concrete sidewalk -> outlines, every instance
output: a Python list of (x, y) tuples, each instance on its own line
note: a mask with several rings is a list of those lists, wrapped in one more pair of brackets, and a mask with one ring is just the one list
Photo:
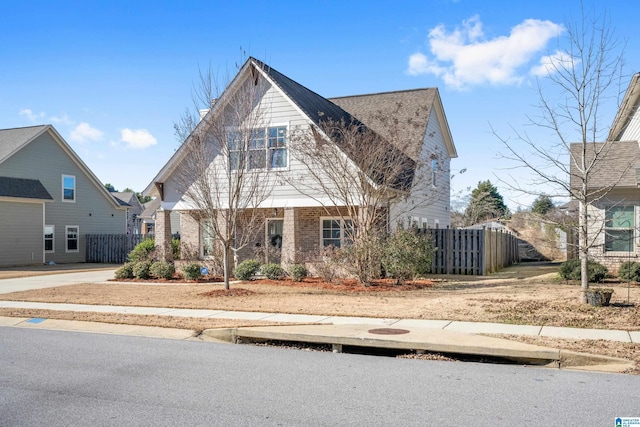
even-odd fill
[(60, 311), (90, 312), (147, 315), (203, 318), (245, 320), (252, 320), (301, 324), (360, 325), (374, 325), (398, 328), (438, 329), (446, 331), (457, 332), (469, 334), (506, 334), (550, 337), (555, 338), (605, 340), (632, 343), (640, 343), (640, 331), (590, 329), (543, 326), (440, 320), (350, 317), (258, 312), (227, 311), (221, 310), (191, 309), (102, 305), (10, 301), (0, 301), (0, 308), (42, 309)]

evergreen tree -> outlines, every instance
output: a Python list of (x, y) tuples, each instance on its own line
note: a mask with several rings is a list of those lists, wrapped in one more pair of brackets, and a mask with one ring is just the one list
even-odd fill
[(539, 215), (544, 215), (548, 213), (552, 209), (555, 207), (553, 202), (549, 196), (543, 194), (539, 196), (534, 201), (531, 208), (532, 212)]
[(465, 224), (470, 225), (490, 219), (498, 218), (508, 216), (510, 213), (508, 208), (504, 202), (502, 195), (498, 191), (496, 187), (488, 180), (479, 182), (477, 187), (472, 191), (469, 203), (465, 211)]

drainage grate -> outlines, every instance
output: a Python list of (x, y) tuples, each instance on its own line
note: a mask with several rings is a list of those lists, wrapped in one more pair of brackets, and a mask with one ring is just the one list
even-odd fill
[(410, 332), (409, 330), (393, 328), (379, 328), (377, 329), (372, 329), (368, 330), (368, 333), (374, 334), (387, 335), (397, 335), (406, 334)]

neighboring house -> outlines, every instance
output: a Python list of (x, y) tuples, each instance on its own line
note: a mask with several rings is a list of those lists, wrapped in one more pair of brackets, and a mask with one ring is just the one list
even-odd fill
[[(589, 145), (586, 157), (589, 162), (593, 157), (593, 152), (605, 153), (596, 164), (588, 182), (589, 191), (593, 200), (587, 207), (589, 216), (588, 235), (593, 244), (589, 250), (590, 258), (604, 264), (615, 272), (623, 262), (636, 259), (640, 254), (640, 172), (640, 73), (636, 73), (632, 78), (610, 130), (606, 143), (594, 143)], [(576, 189), (581, 183), (576, 174), (573, 162), (571, 168), (571, 186)], [(582, 144), (571, 144), (571, 152), (579, 159)]]
[[(143, 204), (143, 211), (140, 216), (140, 233), (152, 235), (155, 233), (155, 223), (156, 215), (161, 203), (160, 198), (156, 197), (150, 201)], [(176, 211), (172, 211), (170, 216), (171, 222), (171, 233), (174, 237), (180, 234), (180, 212)]]
[(84, 262), (86, 258), (83, 236), (88, 233), (111, 234), (121, 234), (125, 232), (126, 220), (126, 208), (110, 195), (101, 183), (51, 125), (0, 130), (0, 266), (40, 264), (52, 261), (58, 263)]
[[(323, 120), (351, 123), (358, 121), (381, 137), (377, 141), (402, 140), (402, 146), (389, 145), (390, 149), (398, 151), (414, 165), (422, 165), (423, 170), (410, 170), (402, 183), (388, 192), (396, 198), (389, 197), (386, 212), (388, 218), (400, 218), (420, 227), (448, 227), (450, 223), (450, 159), (457, 155), (438, 90), (434, 88), (402, 91), (326, 99), (257, 60), (250, 57), (229, 86), (207, 114), (214, 115), (224, 110), (225, 94), (232, 93), (243, 84), (264, 84), (259, 104), (264, 114), (262, 134), (277, 132), (278, 170), (269, 165), (270, 176), (281, 177), (266, 202), (261, 204), (267, 218), (262, 235), (256, 237), (253, 247), (267, 245), (282, 246), (282, 254), (307, 256), (328, 245), (342, 246), (346, 235), (347, 221), (335, 216), (330, 216), (326, 207), (328, 198), (322, 194), (303, 194), (286, 175), (303, 174), (299, 179), (305, 180), (302, 164), (295, 154), (295, 139), (289, 137), (294, 130), (311, 129), (318, 134)], [(181, 211), (181, 244), (199, 248), (201, 258), (208, 244), (203, 221), (194, 220), (195, 208), (185, 195), (187, 185), (180, 179), (180, 168), (184, 166), (185, 148), (194, 141), (189, 137), (148, 186), (143, 193), (157, 197), (160, 202), (156, 223), (156, 240), (159, 245), (166, 245), (170, 212)], [(419, 172), (429, 177), (429, 185), (418, 187), (413, 179)], [(391, 135), (388, 122), (401, 123), (396, 134)], [(324, 138), (340, 147), (340, 142), (325, 134)], [(435, 195), (428, 203), (424, 203), (426, 192)], [(251, 256), (251, 251), (242, 252), (240, 258)], [(391, 227), (397, 225), (390, 220), (386, 222)], [(352, 159), (354, 167), (359, 167), (357, 160)], [(228, 137), (231, 145), (234, 137), (230, 133)], [(229, 160), (214, 158), (212, 162)], [(391, 120), (380, 120), (380, 116)]]
[(140, 217), (144, 209), (134, 192), (110, 192), (110, 194), (118, 200), (122, 202), (127, 206), (126, 217), (126, 234), (140, 234), (141, 226), (142, 221)]

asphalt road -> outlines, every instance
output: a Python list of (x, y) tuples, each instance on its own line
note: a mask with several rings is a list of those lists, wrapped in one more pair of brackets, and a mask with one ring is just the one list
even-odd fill
[(193, 425), (256, 426), (414, 425), (427, 426), (476, 426), (519, 425), (542, 426), (609, 426), (617, 416), (640, 416), (640, 377), (627, 375), (574, 372), (520, 366), (410, 360), (348, 354), (324, 353), (261, 347), (108, 335), (0, 327), (0, 426), (189, 426)]

